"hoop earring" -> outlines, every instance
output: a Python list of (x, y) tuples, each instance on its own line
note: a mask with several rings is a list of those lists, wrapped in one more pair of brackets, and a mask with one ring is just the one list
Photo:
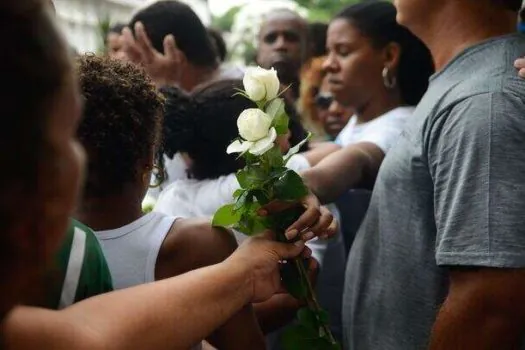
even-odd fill
[(384, 86), (388, 89), (394, 89), (397, 85), (397, 81), (396, 77), (390, 77), (389, 74), (389, 69), (386, 67), (383, 68), (382, 74)]
[(150, 180), (149, 188), (157, 188), (161, 186), (165, 179), (165, 173), (161, 167), (157, 165), (153, 165), (152, 168), (152, 172), (151, 172), (155, 178), (157, 182), (152, 184)]

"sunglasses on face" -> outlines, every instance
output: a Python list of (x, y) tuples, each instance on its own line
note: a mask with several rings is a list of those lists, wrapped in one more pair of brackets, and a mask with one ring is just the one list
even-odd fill
[(315, 102), (316, 106), (320, 108), (325, 110), (329, 108), (333, 101), (333, 97), (331, 95), (327, 94), (318, 94), (315, 98)]

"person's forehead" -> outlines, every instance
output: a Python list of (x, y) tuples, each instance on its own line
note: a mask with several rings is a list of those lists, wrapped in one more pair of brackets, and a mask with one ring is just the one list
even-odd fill
[(260, 32), (261, 35), (266, 35), (270, 33), (281, 32), (295, 32), (300, 34), (304, 32), (306, 35), (306, 27), (304, 22), (299, 18), (288, 16), (282, 16), (280, 17), (275, 17), (269, 18), (263, 22)]

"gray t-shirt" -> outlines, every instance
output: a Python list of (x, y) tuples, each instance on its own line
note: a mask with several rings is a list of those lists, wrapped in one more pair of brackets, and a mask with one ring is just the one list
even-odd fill
[(525, 268), (525, 80), (518, 78), (512, 62), (525, 53), (525, 37), (510, 35), (482, 43), (463, 52), (431, 79), (430, 87), (398, 141), (385, 158), (375, 186), (370, 207), (351, 251), (347, 266), (343, 312), (345, 348), (351, 350), (415, 350), (426, 349), (437, 313), (448, 292), (448, 266), (469, 266), (515, 268)]

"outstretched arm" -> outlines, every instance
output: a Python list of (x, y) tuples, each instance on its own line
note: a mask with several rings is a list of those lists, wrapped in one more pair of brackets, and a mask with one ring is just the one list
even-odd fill
[[(218, 228), (212, 228), (209, 219), (177, 219), (162, 245), (156, 264), (156, 280), (172, 277), (199, 268), (220, 263), (229, 257), (237, 249), (237, 242), (231, 233), (224, 229)], [(207, 338), (210, 344), (219, 349), (223, 350), (266, 349), (265, 340), (254, 313), (251, 304), (247, 304), (211, 334)]]
[(297, 256), (304, 250), (304, 242), (286, 244), (270, 241), (268, 232), (265, 237), (250, 238), (225, 262), (162, 281), (103, 295), (84, 301), (62, 311), (51, 311), (22, 307), (13, 311), (5, 321), (2, 328), (3, 344), (5, 349), (47, 348), (52, 349), (145, 349), (186, 349), (199, 342), (248, 303), (267, 300), (280, 288), (279, 261)]

